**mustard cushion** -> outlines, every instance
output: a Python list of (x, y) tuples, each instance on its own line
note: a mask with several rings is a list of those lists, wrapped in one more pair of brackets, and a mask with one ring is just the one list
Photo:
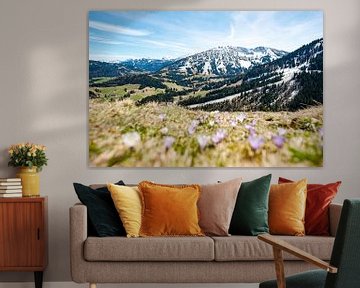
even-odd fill
[(307, 179), (303, 179), (297, 182), (273, 185), (270, 187), (269, 202), (269, 225), (270, 233), (273, 234), (289, 235), (302, 236), (305, 234), (305, 230), (304, 223), (306, 203), (307, 191)]
[(203, 234), (198, 223), (199, 221), (197, 203), (200, 195), (200, 189), (199, 185), (191, 185), (177, 186), (156, 184), (148, 181), (143, 181), (138, 186), (141, 192), (143, 210), (142, 215), (142, 222), (140, 232), (140, 236), (144, 237), (149, 236), (202, 236)]
[(141, 218), (142, 208), (140, 192), (138, 188), (136, 187), (121, 186), (112, 184), (107, 184), (108, 189), (110, 192), (116, 208), (124, 227), (126, 231), (127, 237), (139, 237), (139, 232), (141, 225)]

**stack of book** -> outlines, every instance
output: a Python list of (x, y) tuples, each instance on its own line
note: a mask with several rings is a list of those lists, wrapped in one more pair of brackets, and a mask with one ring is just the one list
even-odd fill
[(19, 178), (0, 178), (0, 198), (11, 197), (22, 197), (22, 190), (21, 179)]

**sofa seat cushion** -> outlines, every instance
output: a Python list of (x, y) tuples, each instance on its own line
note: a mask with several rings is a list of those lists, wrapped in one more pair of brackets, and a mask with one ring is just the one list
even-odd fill
[[(230, 237), (213, 237), (215, 245), (215, 261), (246, 261), (250, 260), (254, 261), (259, 260), (273, 260), (273, 253), (272, 246), (260, 240), (253, 236), (232, 236)], [(334, 241), (334, 237), (312, 236), (305, 236), (301, 237), (291, 236), (275, 236), (321, 259), (326, 261), (330, 260), (332, 248)], [(294, 256), (287, 253), (283, 253), (284, 260), (300, 260)]]
[(88, 261), (214, 261), (214, 241), (209, 237), (160, 237), (138, 238), (112, 237), (101, 238), (97, 237), (88, 237), (84, 245), (84, 258)]

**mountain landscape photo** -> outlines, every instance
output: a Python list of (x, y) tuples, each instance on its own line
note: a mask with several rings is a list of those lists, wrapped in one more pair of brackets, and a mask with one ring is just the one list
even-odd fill
[(182, 11), (133, 11), (121, 12), (94, 11), (89, 14), (89, 147), (90, 165), (94, 167), (264, 167), (323, 166), (323, 62), (322, 13), (318, 11), (221, 11), (217, 12), (201, 11), (196, 12)]

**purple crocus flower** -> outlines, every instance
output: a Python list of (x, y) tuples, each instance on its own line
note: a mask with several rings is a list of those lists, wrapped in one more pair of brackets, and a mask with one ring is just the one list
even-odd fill
[(259, 149), (264, 143), (264, 140), (262, 136), (258, 136), (254, 134), (251, 134), (248, 138), (248, 140), (252, 149), (255, 150)]
[(284, 137), (280, 135), (276, 135), (272, 137), (272, 141), (277, 148), (282, 148), (285, 142), (285, 137)]
[(170, 136), (168, 136), (164, 138), (164, 146), (167, 151), (171, 146), (172, 146), (175, 141), (175, 138)]
[(197, 140), (202, 151), (205, 147), (206, 147), (209, 141), (209, 138), (211, 137), (204, 135), (198, 135), (197, 138)]
[(197, 120), (193, 120), (188, 128), (188, 132), (190, 135), (194, 134), (199, 123)]
[(237, 117), (237, 119), (236, 117), (237, 121), (239, 121), (240, 123), (244, 123), (242, 122), (246, 119), (246, 115), (244, 113), (240, 113)]
[(250, 135), (255, 135), (256, 133), (255, 128), (251, 125), (247, 124), (246, 126), (245, 124), (245, 128), (249, 131)]
[(212, 137), (212, 141), (214, 144), (218, 144), (219, 143), (226, 137), (226, 133), (225, 130), (221, 129), (219, 129)]

